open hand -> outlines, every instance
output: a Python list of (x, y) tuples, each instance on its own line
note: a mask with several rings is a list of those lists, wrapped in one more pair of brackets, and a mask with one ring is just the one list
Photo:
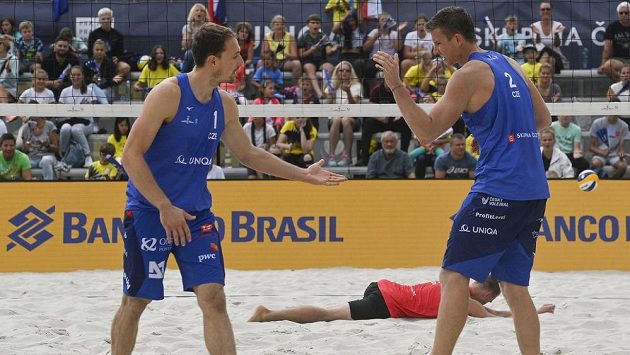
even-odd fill
[(322, 158), (321, 160), (311, 165), (307, 169), (307, 181), (317, 185), (325, 185), (329, 186), (338, 185), (342, 182), (348, 179), (344, 176), (339, 174), (333, 173), (322, 168), (325, 162)]
[(399, 61), (398, 54), (395, 54), (393, 57), (386, 53), (379, 50), (372, 58), (377, 64), (377, 68), (381, 70), (383, 74), (385, 81), (388, 87), (394, 89), (402, 84), (399, 73), (400, 72), (399, 65)]

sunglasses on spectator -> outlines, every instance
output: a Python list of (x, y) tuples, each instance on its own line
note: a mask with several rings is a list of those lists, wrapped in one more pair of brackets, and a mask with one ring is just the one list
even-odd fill
[(621, 11), (617, 14), (622, 15), (626, 15), (630, 13), (627, 11), (623, 12), (625, 11)]
[(540, 11), (551, 11), (551, 8), (540, 8)]

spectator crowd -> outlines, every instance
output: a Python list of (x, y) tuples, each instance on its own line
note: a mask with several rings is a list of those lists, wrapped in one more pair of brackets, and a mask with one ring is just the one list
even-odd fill
[[(383, 10), (374, 18), (366, 18), (346, 0), (329, 0), (322, 10), (332, 17), (331, 33), (322, 31), (322, 14), (309, 14), (304, 21), (305, 29), (296, 36), (289, 32), (287, 20), (280, 14), (273, 16), (260, 44), (255, 43), (253, 25), (244, 21), (233, 25), (245, 64), (235, 73), (234, 81), (221, 84), (221, 88), (231, 94), (238, 104), (386, 104), (395, 102), (390, 88), (382, 81), (372, 56), (378, 51), (399, 55), (401, 72), (406, 90), (419, 103), (434, 103), (440, 100), (458, 66), (444, 61), (434, 49), (431, 34), (424, 29), (430, 15), (418, 14), (413, 24), (398, 20)], [(62, 28), (52, 44), (45, 44), (37, 36), (35, 21), (25, 20), (18, 23), (10, 17), (2, 18), (0, 40), (0, 103), (57, 104), (105, 104), (145, 97), (148, 92), (166, 78), (192, 70), (194, 63), (191, 46), (193, 33), (212, 18), (203, 4), (194, 4), (181, 30), (181, 62), (168, 55), (165, 44), (155, 44), (148, 55), (132, 58), (125, 47), (125, 35), (112, 27), (113, 13), (108, 7), (98, 10), (99, 27), (90, 32), (87, 41), (75, 36), (70, 28)], [(326, 120), (304, 117), (251, 117), (242, 119), (243, 129), (252, 143), (298, 166), (308, 166), (321, 154), (329, 167), (365, 166), (365, 178), (424, 178), (429, 170), (435, 178), (473, 178), (480, 151), (461, 119), (435, 142), (419, 142), (401, 117), (347, 117), (337, 113)], [(33, 178), (32, 169), (41, 169), (41, 179), (54, 181), (75, 168), (85, 168), (87, 180), (114, 180), (126, 178), (120, 156), (133, 121), (125, 117), (116, 119), (113, 132), (108, 132), (98, 117), (47, 118), (6, 116), (0, 123), (0, 180), (29, 180)], [(569, 116), (559, 116), (551, 126), (539, 132), (542, 159), (549, 178), (571, 178), (585, 169), (594, 169), (603, 177), (620, 178), (626, 174), (625, 144), (630, 116), (608, 116), (596, 119), (588, 130), (584, 130)], [(519, 30), (519, 20), (515, 15), (506, 16), (502, 29), (492, 35), (490, 48), (514, 59), (547, 103), (562, 102), (562, 89), (554, 77), (572, 66), (562, 50), (561, 39), (566, 29), (562, 23), (554, 20), (552, 2), (544, 1), (539, 4), (539, 20), (529, 24), (534, 38), (525, 38)], [(630, 5), (624, 1), (617, 6), (618, 19), (610, 23), (605, 31), (603, 52), (598, 72), (609, 77), (612, 82), (607, 92), (600, 95), (610, 101), (630, 102)], [(109, 134), (107, 142), (93, 150), (90, 145), (91, 134)], [(328, 132), (328, 141), (321, 144), (321, 152), (315, 150), (321, 131)], [(22, 123), (16, 132), (7, 132), (6, 124), (16, 120)], [(261, 173), (248, 168), (247, 177), (251, 179), (269, 178)], [(29, 81), (31, 87), (20, 89), (19, 82)], [(132, 72), (140, 72), (132, 85)], [(582, 144), (583, 130), (588, 144)]]

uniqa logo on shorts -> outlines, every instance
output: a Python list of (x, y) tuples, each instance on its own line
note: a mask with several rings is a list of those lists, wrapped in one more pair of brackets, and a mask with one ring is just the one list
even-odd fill
[(480, 234), (487, 235), (498, 235), (498, 232), (496, 228), (474, 226), (470, 227), (466, 224), (462, 224), (459, 229), (459, 232), (468, 233)]
[(9, 251), (17, 245), (21, 246), (29, 251), (31, 251), (38, 247), (48, 240), (53, 237), (53, 233), (48, 232), (45, 228), (54, 221), (51, 216), (55, 211), (55, 206), (51, 206), (47, 210), (42, 211), (31, 205), (17, 214), (8, 221), (18, 228), (7, 236), (12, 240), (7, 245), (7, 251)]
[(197, 165), (210, 166), (212, 163), (212, 158), (206, 157), (187, 157), (184, 155), (179, 155), (176, 159), (174, 163), (174, 164), (187, 165)]

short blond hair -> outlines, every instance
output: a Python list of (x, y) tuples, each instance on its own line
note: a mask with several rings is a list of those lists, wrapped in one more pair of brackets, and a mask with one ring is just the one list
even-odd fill
[(24, 29), (29, 29), (29, 27), (32, 31), (34, 28), (34, 27), (33, 23), (27, 20), (20, 22), (19, 26), (19, 30), (21, 31)]

